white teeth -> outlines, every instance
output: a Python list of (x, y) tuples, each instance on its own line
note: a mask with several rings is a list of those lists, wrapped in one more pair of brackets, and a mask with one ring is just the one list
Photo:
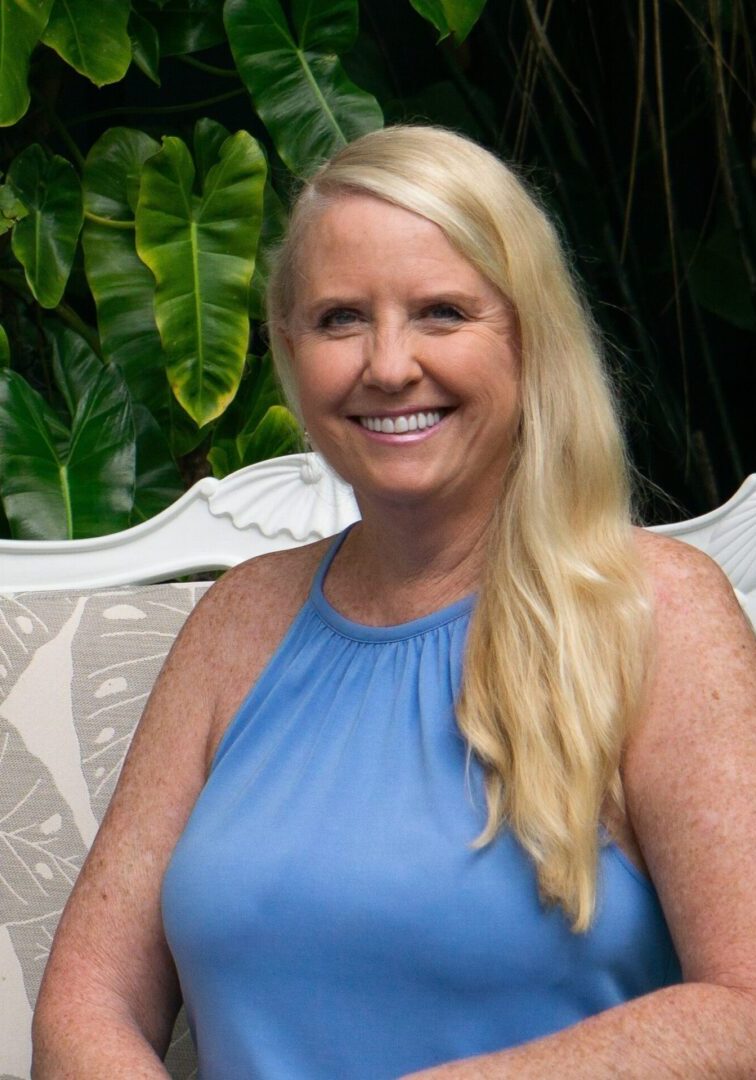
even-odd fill
[(371, 431), (389, 434), (403, 434), (408, 432), (421, 431), (434, 426), (440, 422), (442, 415), (440, 411), (429, 411), (400, 416), (395, 418), (383, 417), (372, 417), (368, 416), (358, 417), (361, 425)]
[(427, 428), (434, 428), (436, 423), (441, 422), (441, 413), (437, 410), (432, 413), (411, 413), (407, 416), (390, 417), (386, 416), (363, 416), (359, 418), (363, 428), (367, 428), (368, 431), (379, 431), (386, 435), (403, 435), (409, 431), (423, 431)]

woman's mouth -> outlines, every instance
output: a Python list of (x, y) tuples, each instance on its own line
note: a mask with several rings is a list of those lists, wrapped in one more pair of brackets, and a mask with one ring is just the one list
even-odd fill
[(437, 425), (449, 411), (448, 409), (413, 412), (392, 417), (382, 416), (360, 416), (356, 417), (360, 425), (370, 431), (386, 434), (403, 434), (426, 430)]

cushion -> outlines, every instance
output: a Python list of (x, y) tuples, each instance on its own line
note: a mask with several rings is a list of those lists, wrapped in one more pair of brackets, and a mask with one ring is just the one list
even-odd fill
[[(0, 597), (0, 1001), (0, 1078), (29, 1078), (31, 1062), (30, 1028), (33, 1008), (58, 919), (111, 796), (137, 722), (165, 656), (189, 612), (208, 586), (207, 582), (129, 587), (88, 593), (29, 593)], [(196, 1062), (183, 1012), (177, 1023), (166, 1064), (172, 1077), (183, 1080), (196, 1076)]]

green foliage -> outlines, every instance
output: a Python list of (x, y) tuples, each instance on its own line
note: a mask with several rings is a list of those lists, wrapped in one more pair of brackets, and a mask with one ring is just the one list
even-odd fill
[(221, 142), (215, 163), (206, 168), (214, 156), (214, 130), (208, 126), (200, 131), (196, 140), (206, 172), (200, 193), (193, 190), (197, 171), (185, 144), (176, 137), (164, 137), (162, 149), (145, 163), (136, 215), (137, 252), (156, 278), (155, 315), (166, 357), (169, 382), (178, 401), (200, 428), (223, 413), (235, 394), (242, 374), (249, 336), (248, 297), (260, 227), (266, 162), (254, 138), (241, 131)]
[(299, 429), (291, 413), (279, 403), (278, 392), (270, 358), (266, 356), (261, 359), (250, 357), (244, 382), (232, 404), (215, 429), (208, 457), (215, 476), (221, 477), (237, 469), (272, 456), (296, 452), (300, 442)]
[(337, 58), (353, 44), (357, 33), (357, 0), (295, 0), (292, 6), (297, 38), (292, 34), (279, 0), (226, 0), (224, 7), (225, 20), (232, 51), (239, 71), (252, 97), (256, 110), (270, 133), (280, 157), (295, 174), (302, 175), (355, 137), (382, 125), (382, 112), (375, 98), (350, 82)]
[(8, 174), (8, 181), (27, 212), (13, 228), (12, 251), (24, 269), (27, 282), (36, 300), (45, 308), (53, 308), (60, 302), (71, 270), (83, 218), (81, 184), (72, 164), (57, 155), (49, 156), (41, 146), (33, 144), (14, 160)]
[(154, 279), (135, 251), (135, 212), (142, 168), (146, 160), (156, 154), (161, 145), (144, 132), (121, 128), (112, 128), (105, 132), (90, 149), (83, 168), (84, 203), (86, 219), (82, 237), (87, 280), (96, 304), (99, 335), (103, 355), (106, 359), (119, 365), (136, 400), (146, 404), (157, 401), (165, 388), (165, 359), (154, 316)]
[(0, 488), (4, 509), (14, 537), (36, 539), (68, 539), (98, 535), (128, 526), (135, 481), (135, 442), (131, 401), (121, 374), (115, 366), (104, 367), (82, 339), (68, 329), (57, 327), (53, 333), (53, 367), (55, 383), (64, 403), (65, 420), (16, 371), (0, 370)]
[(486, 5), (486, 0), (411, 0), (412, 5), (420, 14), (434, 25), (439, 32), (439, 42), (452, 34), (460, 45), (470, 33)]
[(528, 170), (574, 251), (626, 391), (632, 448), (641, 469), (697, 513), (722, 500), (754, 465), (752, 332), (756, 329), (756, 206), (750, 181), (750, 129), (754, 86), (753, 9), (743, 0), (556, 5), (544, 0), (131, 0), (0, 0), (0, 356), (0, 530), (21, 537), (85, 536), (125, 527), (159, 512), (201, 475), (217, 476), (301, 445), (297, 424), (281, 399), (263, 343), (263, 299), (272, 249), (281, 236), (291, 189), (339, 146), (388, 120), (429, 120), (467, 133)]
[(55, 0), (41, 40), (53, 49), (72, 67), (98, 86), (118, 81), (124, 76), (131, 62), (132, 48), (127, 29), (130, 11), (130, 0), (108, 0), (107, 4), (94, 3), (90, 0)]
[(29, 105), (30, 98), (27, 82), (30, 56), (46, 25), (54, 0), (36, 0), (32, 4), (25, 0), (0, 0), (0, 127), (13, 124), (23, 117)]

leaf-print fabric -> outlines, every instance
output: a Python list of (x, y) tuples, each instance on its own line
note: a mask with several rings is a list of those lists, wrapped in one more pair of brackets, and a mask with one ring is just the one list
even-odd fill
[[(32, 1012), (57, 921), (115, 787), (133, 732), (160, 667), (178, 631), (207, 584), (138, 586), (89, 594), (22, 594), (0, 599), (0, 1080), (22, 1080), (29, 1076), (31, 1057), (30, 1028)], [(174, 1080), (189, 1080), (196, 1075), (194, 1053), (183, 1013), (177, 1022), (166, 1063)]]

